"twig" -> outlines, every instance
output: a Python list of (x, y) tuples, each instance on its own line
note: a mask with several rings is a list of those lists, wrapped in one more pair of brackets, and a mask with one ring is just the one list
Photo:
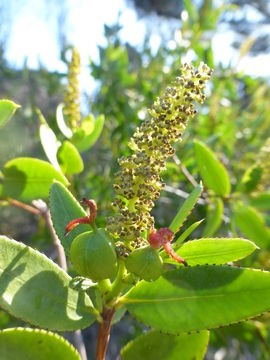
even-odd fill
[[(190, 194), (182, 190), (178, 189), (176, 189), (168, 185), (164, 185), (166, 186), (163, 189), (163, 190), (176, 195), (182, 198), (187, 199)], [(205, 199), (199, 198), (197, 202), (197, 203), (201, 205), (204, 205), (208, 202)]]
[(182, 163), (180, 159), (178, 158), (176, 154), (174, 154), (173, 157), (174, 162), (179, 166), (182, 172), (189, 182), (195, 187), (199, 186), (198, 185), (197, 181), (195, 179), (188, 170)]
[(103, 322), (99, 324), (98, 339), (96, 351), (96, 360), (105, 360), (106, 352), (110, 336), (110, 331), (112, 319), (115, 311), (114, 309), (107, 309), (105, 308), (102, 313)]

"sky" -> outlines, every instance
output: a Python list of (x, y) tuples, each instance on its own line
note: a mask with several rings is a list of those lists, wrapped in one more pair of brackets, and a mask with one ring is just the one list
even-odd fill
[[(58, 25), (56, 14), (61, 15), (59, 4), (53, 0), (10, 0), (7, 9), (8, 26), (6, 30), (7, 42), (5, 57), (12, 66), (19, 68), (23, 66), (27, 57), (27, 65), (31, 68), (38, 68), (40, 63), (50, 70), (66, 72), (66, 66), (59, 58), (59, 53), (57, 31)], [(121, 34), (122, 39), (136, 46), (141, 46), (146, 30), (146, 24), (142, 19), (138, 19), (136, 13), (131, 7), (127, 7), (125, 0), (62, 0), (61, 5), (65, 4), (67, 16), (60, 21), (60, 28), (63, 28), (69, 42), (78, 48), (81, 54), (83, 68), (81, 77), (83, 90), (90, 93), (94, 85), (89, 73), (89, 56), (93, 61), (98, 61), (98, 50), (97, 45), (105, 45), (104, 30), (104, 24), (114, 24), (119, 17), (120, 23), (123, 27)], [(238, 64), (238, 56), (231, 46), (234, 36), (232, 32), (225, 31), (221, 26), (213, 39), (213, 45), (216, 62), (223, 62), (226, 66), (229, 62), (250, 75), (270, 76), (269, 55), (260, 55), (255, 58), (245, 57)], [(159, 36), (154, 33), (150, 38), (153, 50), (157, 49), (159, 42)], [(252, 18), (256, 18), (256, 13), (246, 13)], [(171, 39), (172, 46), (176, 39)], [(178, 17), (185, 16), (184, 12)]]

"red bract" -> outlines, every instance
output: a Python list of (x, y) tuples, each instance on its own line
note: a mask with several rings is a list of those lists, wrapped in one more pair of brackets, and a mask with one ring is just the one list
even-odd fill
[(184, 265), (184, 267), (188, 265), (186, 261), (179, 256), (179, 255), (175, 253), (172, 247), (171, 242), (172, 241), (174, 237), (174, 233), (172, 232), (170, 228), (162, 228), (157, 231), (153, 228), (151, 228), (148, 240), (150, 244), (150, 245), (153, 249), (157, 249), (163, 246), (167, 254), (173, 259), (179, 263), (185, 264)]
[(82, 204), (86, 205), (89, 209), (89, 215), (87, 216), (78, 218), (71, 221), (70, 221), (66, 227), (65, 231), (65, 235), (68, 235), (69, 232), (78, 225), (81, 224), (87, 224), (91, 225), (94, 224), (97, 212), (97, 206), (94, 200), (89, 200), (85, 198), (83, 198), (81, 202)]

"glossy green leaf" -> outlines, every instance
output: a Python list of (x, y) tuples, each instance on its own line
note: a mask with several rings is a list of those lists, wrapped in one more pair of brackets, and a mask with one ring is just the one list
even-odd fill
[(13, 115), (18, 108), (20, 108), (20, 105), (17, 104), (10, 100), (3, 99), (1, 100), (0, 101), (0, 128), (2, 128), (9, 120)]
[(67, 225), (70, 221), (75, 219), (79, 217), (83, 217), (87, 215), (81, 206), (74, 197), (64, 185), (56, 181), (52, 185), (50, 189), (50, 210), (54, 228), (64, 248), (67, 255), (69, 255), (70, 251), (70, 247), (72, 242), (75, 237), (82, 233), (90, 230), (90, 227), (87, 225), (79, 225), (72, 230), (66, 237), (65, 234), (65, 230)]
[(35, 199), (46, 199), (48, 196), (50, 187), (54, 179), (59, 181), (66, 185), (68, 184), (68, 180), (49, 163), (35, 158), (15, 158), (5, 164), (3, 171), (3, 194), (6, 196), (26, 201), (31, 201)]
[(175, 334), (184, 332), (208, 329), (224, 326), (244, 320), (270, 310), (270, 273), (265, 271), (226, 266), (211, 266), (205, 265), (201, 266), (183, 268), (167, 272), (157, 280), (151, 283), (142, 281), (129, 291), (120, 301), (134, 317), (143, 323), (155, 329)]
[(34, 325), (52, 330), (63, 331), (70, 331), (86, 327), (95, 321), (94, 309), (90, 298), (83, 292), (77, 291), (70, 286), (71, 277), (43, 254), (23, 244), (10, 239), (4, 236), (0, 236), (0, 304), (3, 309), (7, 310), (10, 314)]
[(75, 174), (77, 174), (83, 171), (84, 167), (83, 161), (77, 149), (73, 144), (68, 141), (64, 141), (62, 145), (59, 148), (57, 154), (57, 159), (63, 172), (64, 173), (68, 175)]
[(192, 232), (196, 230), (199, 225), (205, 220), (203, 219), (201, 220), (196, 222), (189, 226), (179, 237), (174, 243), (174, 245), (173, 243), (174, 249), (180, 246), (188, 237)]
[(223, 200), (220, 198), (213, 198), (208, 205), (207, 210), (206, 224), (204, 229), (203, 232), (203, 236), (206, 237), (213, 236), (219, 228), (222, 222), (223, 213), (224, 211), (224, 207)]
[[(189, 241), (185, 243), (179, 248), (176, 251), (176, 253), (185, 259), (187, 263), (191, 266), (209, 264), (225, 264), (229, 262), (236, 261), (244, 258), (250, 254), (257, 249), (257, 246), (253, 243), (251, 241), (239, 238), (207, 238), (205, 239), (201, 239)], [(176, 264), (174, 260), (169, 257), (165, 258), (163, 256), (163, 261), (169, 263)]]
[(191, 193), (187, 199), (185, 200), (183, 204), (178, 211), (172, 222), (169, 227), (175, 233), (177, 233), (179, 229), (190, 213), (197, 201), (203, 189), (201, 185), (198, 185)]
[(209, 331), (203, 331), (197, 334), (186, 334), (182, 333), (178, 335), (173, 335), (163, 334), (158, 331), (152, 330), (130, 342), (121, 350), (121, 360), (136, 360), (140, 359), (155, 360), (159, 359), (174, 360), (203, 360), (206, 352), (209, 339)]
[(228, 173), (226, 169), (223, 165), (216, 157), (212, 150), (204, 144), (196, 140), (194, 143), (194, 147), (195, 151), (196, 159), (204, 185), (215, 192), (218, 195), (225, 197), (230, 194), (231, 188), (230, 179)]
[(62, 337), (57, 334), (43, 330), (27, 328), (11, 328), (0, 332), (0, 359), (3, 360), (46, 360), (50, 359), (65, 360), (80, 360), (79, 354), (71, 344)]
[(36, 111), (40, 121), (39, 134), (41, 143), (44, 151), (47, 157), (50, 162), (55, 168), (56, 170), (61, 171), (60, 167), (57, 160), (57, 153), (58, 149), (61, 144), (61, 143), (57, 138), (55, 134), (46, 121), (39, 109), (36, 109)]
[(238, 202), (234, 208), (235, 221), (237, 226), (243, 235), (248, 238), (255, 242), (259, 247), (263, 249), (270, 248), (270, 229), (266, 226), (263, 218), (261, 214), (253, 208), (242, 203)]
[(93, 146), (98, 139), (103, 129), (104, 123), (104, 116), (102, 115), (98, 116), (94, 122), (94, 118), (92, 114), (90, 114), (90, 115), (83, 119), (81, 126), (73, 135), (71, 139), (71, 141), (77, 148), (80, 152), (83, 152), (87, 150)]

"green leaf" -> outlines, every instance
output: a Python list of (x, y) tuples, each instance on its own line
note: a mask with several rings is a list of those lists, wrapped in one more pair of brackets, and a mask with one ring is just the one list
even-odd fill
[(75, 174), (77, 174), (83, 171), (84, 167), (83, 161), (77, 149), (73, 144), (68, 141), (64, 141), (63, 143), (58, 150), (57, 155), (57, 159), (63, 172), (64, 173), (68, 175)]
[(52, 218), (54, 228), (64, 248), (67, 256), (70, 252), (70, 247), (72, 242), (75, 237), (82, 233), (90, 230), (90, 227), (87, 225), (79, 225), (72, 230), (66, 237), (65, 234), (65, 230), (67, 225), (70, 221), (80, 217), (88, 216), (81, 206), (74, 197), (63, 184), (56, 181), (52, 185), (50, 191), (50, 210)]
[(4, 100), (0, 100), (0, 128), (2, 128), (10, 119), (18, 108), (20, 108), (20, 105), (17, 104), (12, 101), (3, 99)]
[(194, 144), (196, 159), (200, 172), (203, 182), (208, 188), (212, 190), (218, 195), (225, 197), (230, 194), (231, 188), (230, 179), (228, 173), (226, 169), (223, 165), (216, 157), (212, 150), (204, 144), (196, 140)]
[(263, 249), (270, 248), (270, 229), (266, 226), (263, 218), (261, 214), (253, 208), (251, 206), (247, 206), (242, 203), (238, 202), (234, 208), (235, 221), (237, 226), (243, 235), (248, 238), (254, 241), (259, 247)]
[(201, 220), (196, 222), (189, 226), (179, 237), (173, 244), (174, 249), (175, 249), (181, 246), (181, 245), (188, 237), (204, 220), (204, 219)]
[(157, 331), (152, 330), (130, 342), (121, 350), (121, 360), (136, 360), (140, 359), (155, 360), (159, 359), (174, 360), (203, 360), (206, 352), (209, 339), (209, 331), (203, 331), (197, 334), (186, 334), (182, 333), (178, 335), (173, 335), (163, 334)]
[(66, 138), (70, 139), (72, 136), (72, 131), (67, 125), (65, 122), (63, 114), (63, 109), (64, 105), (62, 103), (57, 106), (56, 115), (56, 121), (59, 129)]
[(3, 195), (25, 201), (31, 201), (35, 199), (46, 199), (48, 196), (50, 187), (54, 179), (59, 181), (68, 186), (68, 180), (49, 163), (35, 158), (15, 158), (5, 164), (3, 171)]
[(167, 272), (157, 280), (151, 283), (143, 281), (139, 283), (120, 299), (120, 303), (125, 305), (130, 313), (141, 322), (155, 329), (175, 334), (182, 332), (195, 331), (214, 328), (231, 324), (259, 315), (270, 310), (270, 273), (265, 271), (226, 266), (206, 266), (189, 267)]
[(80, 360), (79, 354), (71, 344), (62, 337), (57, 334), (43, 330), (27, 328), (12, 328), (0, 331), (0, 356), (1, 360), (37, 360), (35, 359), (44, 360), (52, 359), (63, 360)]
[(253, 165), (247, 169), (243, 176), (243, 178), (241, 180), (240, 187), (243, 192), (248, 193), (249, 193), (255, 190), (261, 179), (263, 171), (262, 167), (258, 164), (255, 164)]
[(262, 211), (266, 211), (270, 209), (270, 192), (266, 192), (264, 193), (260, 193), (255, 195), (250, 198), (250, 202), (251, 206), (253, 206), (261, 210)]
[(174, 232), (172, 233), (177, 233), (179, 229), (190, 213), (197, 201), (203, 189), (202, 185), (198, 185), (191, 193), (187, 199), (185, 200), (183, 204), (178, 211), (172, 222), (169, 227)]
[(92, 114), (91, 114), (84, 118), (81, 125), (81, 126), (73, 135), (71, 139), (71, 141), (77, 148), (80, 152), (83, 152), (87, 150), (93, 146), (98, 139), (103, 129), (104, 123), (104, 117), (103, 115), (99, 115), (94, 122), (94, 118)]
[(61, 143), (57, 138), (55, 134), (46, 121), (41, 112), (38, 108), (36, 111), (40, 121), (39, 133), (41, 144), (46, 155), (51, 164), (55, 167), (56, 170), (61, 171), (60, 167), (57, 160), (57, 153), (58, 149), (61, 144)]
[(23, 244), (10, 239), (4, 236), (0, 236), (0, 306), (14, 316), (19, 318), (34, 325), (52, 330), (63, 331), (70, 331), (86, 327), (93, 323), (96, 319), (95, 312), (91, 300), (85, 293), (77, 291), (70, 286), (71, 277), (54, 263), (44, 255)]
[(219, 228), (222, 222), (222, 219), (224, 210), (224, 206), (223, 202), (221, 198), (213, 198), (208, 205), (207, 210), (206, 225), (203, 232), (203, 236), (206, 237), (213, 236)]
[[(202, 239), (194, 240), (187, 242), (180, 247), (176, 251), (177, 254), (185, 259), (190, 266), (209, 264), (225, 264), (229, 262), (236, 261), (246, 257), (247, 256), (257, 249), (257, 246), (253, 243), (251, 241), (239, 238), (208, 238)], [(163, 261), (168, 263), (177, 264), (170, 257), (164, 258), (163, 256)]]

